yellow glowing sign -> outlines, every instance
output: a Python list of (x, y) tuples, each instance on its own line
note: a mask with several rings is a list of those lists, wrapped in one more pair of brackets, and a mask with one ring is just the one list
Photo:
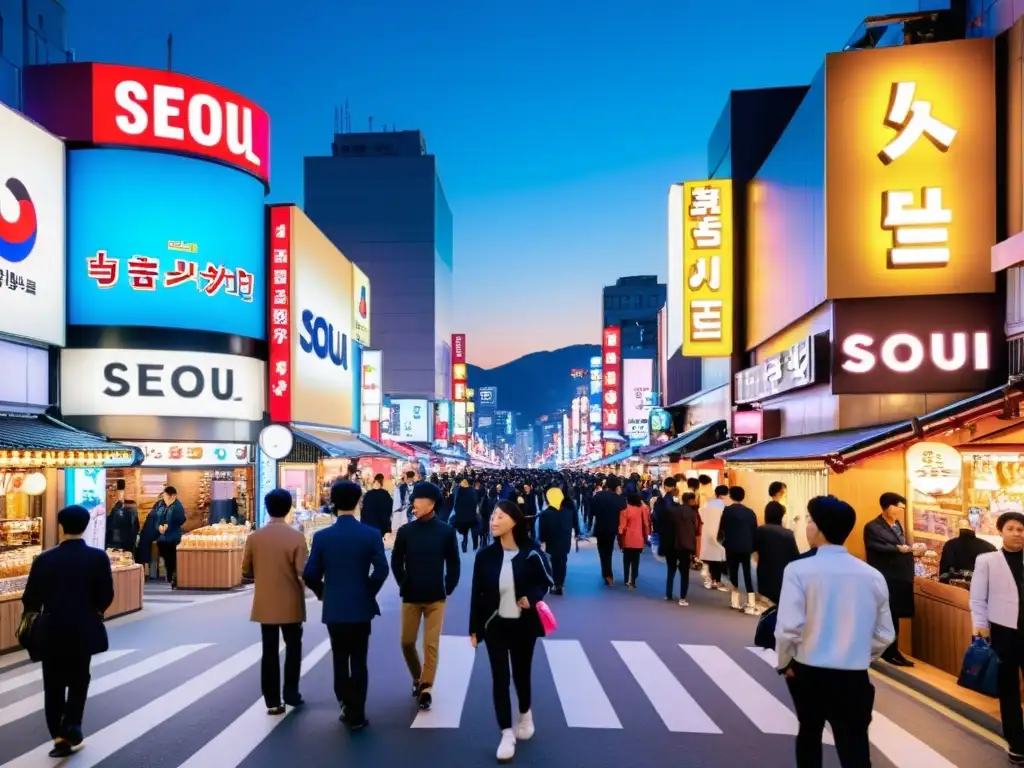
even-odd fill
[(935, 44), (833, 54), (827, 58), (825, 85), (826, 118), (825, 243), (827, 258), (827, 299), (961, 293), (986, 293), (995, 289), (990, 267), (990, 250), (995, 240), (995, 117), (994, 48), (991, 40), (963, 40)]
[(683, 320), (684, 326), (682, 354), (691, 357), (727, 357), (733, 353), (733, 205), (731, 180), (709, 180), (684, 184), (683, 207)]

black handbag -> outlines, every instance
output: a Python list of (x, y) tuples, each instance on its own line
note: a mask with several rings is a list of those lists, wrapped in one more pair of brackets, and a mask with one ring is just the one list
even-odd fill
[(39, 643), (42, 626), (43, 622), (40, 622), (41, 613), (34, 611), (24, 611), (19, 622), (16, 632), (16, 636), (20, 645), (31, 653), (33, 647), (37, 647)]
[(777, 606), (771, 606), (762, 613), (758, 620), (754, 637), (754, 645), (760, 648), (774, 650), (776, 646), (775, 634), (777, 618)]

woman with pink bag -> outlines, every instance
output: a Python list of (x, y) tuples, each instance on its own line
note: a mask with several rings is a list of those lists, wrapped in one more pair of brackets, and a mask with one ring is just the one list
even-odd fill
[[(498, 761), (504, 763), (513, 759), (517, 742), (531, 739), (535, 730), (531, 709), (531, 683), (533, 658), (537, 639), (554, 630), (554, 616), (542, 600), (553, 584), (550, 566), (546, 556), (529, 536), (529, 522), (515, 502), (504, 500), (497, 503), (491, 518), (490, 526), (494, 542), (477, 553), (474, 566), (469, 627), (470, 639), (474, 649), (481, 642), (485, 644), (492, 673), (493, 699), (501, 737), (497, 752)], [(510, 685), (514, 683), (519, 705), (519, 718), (513, 730)]]

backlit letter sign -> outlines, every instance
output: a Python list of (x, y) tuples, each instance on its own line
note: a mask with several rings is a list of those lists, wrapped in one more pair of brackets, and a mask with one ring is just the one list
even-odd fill
[(692, 357), (723, 357), (731, 355), (733, 338), (733, 234), (732, 189), (730, 179), (685, 183), (683, 199), (683, 317), (684, 327), (682, 355)]
[(602, 386), (601, 390), (602, 404), (602, 429), (606, 431), (619, 431), (622, 423), (620, 398), (621, 384), (621, 340), (619, 327), (608, 327), (603, 330), (602, 349)]

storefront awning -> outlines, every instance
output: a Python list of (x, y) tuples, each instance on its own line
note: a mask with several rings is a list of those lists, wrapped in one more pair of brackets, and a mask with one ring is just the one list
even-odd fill
[(386, 458), (403, 460), (407, 458), (400, 453), (364, 435), (294, 424), (291, 429), (296, 436), (318, 448), (328, 457), (337, 459), (378, 458)]
[[(100, 436), (79, 430), (45, 414), (35, 415), (7, 414), (0, 416), (0, 455), (8, 466), (17, 466), (16, 462), (23, 462), (25, 466), (54, 467), (127, 467), (140, 465), (144, 457), (138, 448), (109, 441)], [(69, 451), (80, 455), (68, 456)]]
[(685, 454), (705, 447), (715, 443), (721, 443), (728, 432), (728, 424), (724, 419), (700, 425), (665, 443), (641, 449), (640, 456), (646, 461), (667, 457), (674, 454)]
[(837, 468), (845, 465), (847, 459), (866, 448), (872, 447), (892, 436), (898, 435), (912, 426), (910, 421), (885, 425), (875, 425), (862, 428), (774, 438), (722, 452), (716, 455), (731, 464), (750, 463), (774, 463), (815, 461), (831, 468)]
[(635, 453), (634, 447), (628, 447), (620, 451), (599, 459), (589, 464), (589, 468), (593, 469), (601, 467), (608, 466), (626, 461), (632, 457)]
[(733, 440), (730, 438), (700, 449), (698, 449), (682, 455), (681, 458), (694, 462), (707, 461), (713, 460), (720, 453), (733, 447)]

